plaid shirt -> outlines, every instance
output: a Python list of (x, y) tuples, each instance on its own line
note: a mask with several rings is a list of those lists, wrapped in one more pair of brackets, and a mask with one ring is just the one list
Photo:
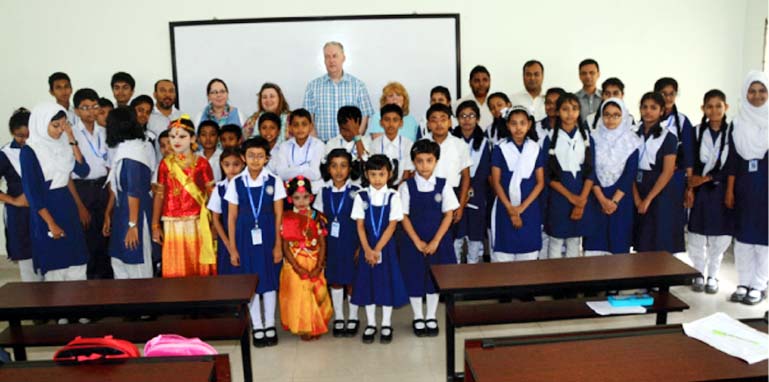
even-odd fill
[(336, 85), (327, 74), (313, 80), (307, 86), (304, 97), (304, 106), (314, 117), (314, 124), (319, 138), (325, 142), (338, 134), (337, 119), (337, 111), (343, 106), (352, 105), (361, 109), (363, 116), (371, 116), (374, 112), (365, 84), (357, 78), (344, 72), (342, 78)]

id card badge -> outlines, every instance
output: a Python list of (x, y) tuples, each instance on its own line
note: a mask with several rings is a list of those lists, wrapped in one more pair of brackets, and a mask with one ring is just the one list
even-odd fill
[(331, 225), (330, 236), (335, 238), (339, 238), (340, 230), (340, 223), (337, 221), (333, 221)]
[(636, 179), (637, 183), (641, 183), (643, 179), (643, 172), (639, 170), (637, 173), (637, 177)]
[(383, 255), (381, 252), (377, 254), (380, 256), (378, 257), (377, 264), (381, 264), (383, 260)]
[(251, 230), (252, 245), (261, 245), (262, 243), (262, 232), (260, 228), (256, 227)]
[(754, 159), (749, 161), (749, 165), (748, 168), (749, 172), (754, 172), (758, 171), (758, 160), (756, 159)]

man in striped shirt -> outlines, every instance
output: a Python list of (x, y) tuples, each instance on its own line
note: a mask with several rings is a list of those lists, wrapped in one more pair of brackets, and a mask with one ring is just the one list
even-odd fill
[(343, 64), (345, 60), (344, 49), (341, 43), (332, 41), (325, 44), (323, 48), (324, 58), (327, 74), (312, 80), (307, 86), (304, 97), (304, 106), (313, 116), (315, 130), (318, 137), (325, 142), (337, 135), (339, 131), (336, 123), (338, 110), (343, 106), (357, 106), (362, 112), (363, 116), (360, 127), (360, 135), (364, 134), (366, 130), (368, 119), (374, 112), (365, 84), (357, 78), (343, 71)]

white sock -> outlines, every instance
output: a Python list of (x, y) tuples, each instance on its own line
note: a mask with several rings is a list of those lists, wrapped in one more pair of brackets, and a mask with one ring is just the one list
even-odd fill
[(439, 294), (435, 293), (426, 295), (427, 309), (426, 316), (427, 319), (436, 319), (436, 314), (439, 301)]
[(367, 326), (371, 326), (376, 327), (375, 314), (375, 312), (376, 306), (372, 304), (370, 305), (366, 305), (365, 308), (366, 315), (367, 321)]
[(353, 304), (348, 298), (348, 320), (358, 320), (358, 309), (359, 309), (358, 305)]
[(391, 306), (383, 306), (382, 311), (383, 309), (382, 323), (382, 327), (391, 326), (391, 318), (393, 307)]
[(262, 320), (261, 311), (260, 295), (257, 293), (255, 293), (249, 305), (249, 310), (251, 318), (252, 324), (252, 329), (262, 329), (264, 328)]
[(414, 320), (419, 320), (424, 319), (422, 307), (422, 298), (420, 297), (410, 297), (410, 302), (413, 312), (414, 316)]
[(263, 294), (264, 306), (264, 324), (266, 328), (270, 328), (275, 326), (276, 295), (276, 291), (271, 291)]
[(333, 307), (335, 316), (335, 320), (344, 320), (344, 313), (343, 309), (344, 297), (344, 290), (340, 288), (339, 289), (331, 288), (331, 294)]

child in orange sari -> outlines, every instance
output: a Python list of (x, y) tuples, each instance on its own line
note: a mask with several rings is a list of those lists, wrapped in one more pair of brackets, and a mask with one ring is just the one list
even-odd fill
[[(213, 172), (207, 160), (195, 154), (196, 146), (194, 125), (186, 114), (169, 125), (169, 139), (174, 153), (164, 158), (159, 165), (154, 198), (152, 229), (153, 241), (162, 243), (162, 277), (208, 276), (216, 274), (216, 256), (210, 224), (210, 213), (206, 207), (207, 201), (214, 184)], [(161, 215), (163, 224), (161, 228)]]
[(283, 241), (284, 264), (281, 273), (279, 294), (281, 318), (283, 328), (301, 336), (303, 341), (315, 340), (328, 331), (328, 324), (333, 312), (328, 294), (323, 268), (326, 253), (325, 228), (326, 220), (324, 216), (311, 208), (313, 198), (310, 180), (300, 175), (286, 183), (288, 200), (294, 208), (284, 213), (281, 230)]

